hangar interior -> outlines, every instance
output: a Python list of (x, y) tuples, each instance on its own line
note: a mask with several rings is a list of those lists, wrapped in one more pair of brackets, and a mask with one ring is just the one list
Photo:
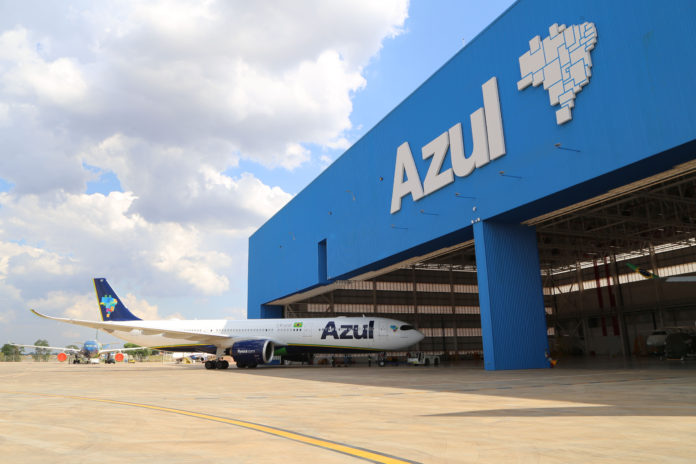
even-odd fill
[[(696, 161), (691, 161), (664, 172), (610, 191), (604, 194), (523, 222), (536, 230), (550, 348), (557, 355), (588, 355), (633, 356), (646, 354), (645, 339), (656, 327), (693, 326), (696, 319), (696, 282), (686, 280), (670, 282), (669, 276), (696, 276)], [(407, 260), (388, 267), (270, 302), (284, 307), (284, 317), (314, 317), (364, 314), (394, 318), (414, 323), (426, 336), (416, 350), (463, 358), (481, 357), (483, 348), (479, 307), (474, 240), (468, 240), (453, 246)], [(628, 265), (655, 273), (659, 278), (646, 278)]]

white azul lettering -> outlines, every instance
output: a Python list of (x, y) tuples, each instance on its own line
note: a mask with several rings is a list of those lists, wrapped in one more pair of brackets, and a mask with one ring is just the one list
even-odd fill
[(440, 172), (446, 156), (449, 143), (448, 133), (445, 132), (429, 143), (422, 148), (422, 156), (423, 160), (433, 157), (431, 162), (423, 184), (424, 196), (428, 195), (433, 192), (449, 184), (454, 181), (452, 170), (448, 168), (445, 172)]
[[(398, 147), (395, 167), (391, 206), (391, 215), (401, 209), (403, 197), (410, 193), (414, 202), (454, 182), (454, 176), (465, 177), (469, 175), (475, 170), (504, 155), (505, 151), (504, 137), (497, 82), (498, 78), (494, 77), (482, 85), (483, 106), (470, 115), (473, 146), (471, 156), (467, 158), (465, 154), (461, 123), (457, 124), (422, 147), (422, 160), (433, 157), (422, 186), (409, 144), (406, 142)], [(448, 149), (451, 153), (452, 168), (441, 171)]]
[(328, 337), (335, 339), (374, 339), (374, 321), (369, 321), (369, 324), (362, 324), (362, 332), (359, 333), (359, 325), (340, 325), (340, 333), (334, 321), (329, 321), (326, 325), (322, 332), (321, 339), (324, 340)]

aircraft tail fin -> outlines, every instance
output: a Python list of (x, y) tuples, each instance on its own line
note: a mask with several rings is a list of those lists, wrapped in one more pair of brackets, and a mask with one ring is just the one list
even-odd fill
[(130, 312), (125, 306), (110, 286), (105, 278), (93, 278), (94, 284), (101, 316), (103, 321), (119, 321), (142, 320)]

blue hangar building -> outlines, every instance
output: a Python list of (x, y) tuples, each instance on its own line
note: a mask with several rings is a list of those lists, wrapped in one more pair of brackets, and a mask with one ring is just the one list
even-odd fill
[(248, 318), (317, 317), (366, 314), (392, 317), (414, 323), (427, 336), (415, 349), (454, 358), (483, 356), (485, 370), (546, 368), (546, 353), (635, 357), (660, 348), (644, 342), (654, 329), (694, 325), (696, 314), (696, 128), (696, 3), (690, 0), (576, 1), (519, 0), (436, 72), (249, 238)]

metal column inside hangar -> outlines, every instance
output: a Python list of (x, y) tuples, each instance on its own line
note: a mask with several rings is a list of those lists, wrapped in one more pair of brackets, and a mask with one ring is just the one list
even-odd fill
[(696, 273), (696, 94), (691, 90), (696, 79), (696, 33), (689, 18), (696, 17), (696, 3), (684, 1), (658, 5), (651, 1), (623, 2), (561, 2), (524, 0), (515, 4), (449, 61), (253, 235), (249, 247), (249, 317), (285, 317), (374, 314), (412, 322), (428, 337), (416, 349), (462, 356), (482, 354), (486, 370), (546, 367), (545, 351), (626, 356), (642, 353), (644, 337), (656, 326), (693, 325), (696, 317), (696, 284), (643, 278), (627, 264), (650, 270), (661, 277)]

